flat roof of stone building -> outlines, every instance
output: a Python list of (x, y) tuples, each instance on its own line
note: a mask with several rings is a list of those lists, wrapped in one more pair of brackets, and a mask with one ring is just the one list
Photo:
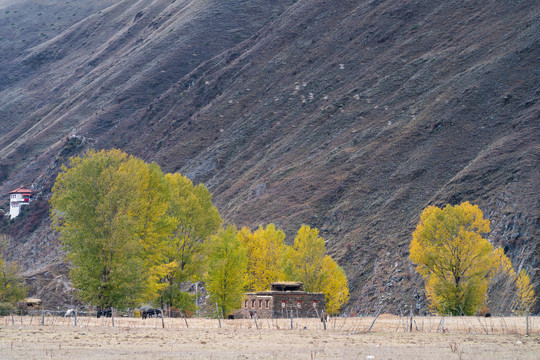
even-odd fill
[(303, 283), (301, 282), (275, 282), (271, 283), (271, 291), (303, 291)]
[(266, 290), (268, 291), (255, 292), (245, 293), (245, 295), (257, 295), (261, 296), (268, 295), (280, 295), (284, 294), (289, 295), (299, 295), (303, 294), (310, 295), (317, 295), (321, 294), (324, 295), (324, 293), (309, 293), (305, 291), (278, 291)]

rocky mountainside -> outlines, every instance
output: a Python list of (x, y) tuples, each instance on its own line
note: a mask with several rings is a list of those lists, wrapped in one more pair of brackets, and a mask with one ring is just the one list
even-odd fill
[(0, 194), (22, 185), (33, 185), (42, 195), (21, 217), (1, 228), (13, 236), (12, 256), (20, 261), (33, 284), (54, 283), (41, 297), (65, 287), (65, 272), (57, 236), (48, 229), (46, 200), (61, 162), (87, 148), (118, 148), (204, 183), (213, 192), (215, 203), (225, 220), (248, 227), (273, 222), (286, 231), (289, 243), (302, 222), (319, 228), (333, 255), (348, 273), (352, 295), (346, 311), (372, 312), (381, 307), (396, 314), (412, 305), (424, 312), (423, 285), (407, 258), (411, 234), (424, 207), (469, 201), (479, 205), (491, 222), (490, 241), (504, 247), (516, 266), (530, 271), (538, 288), (540, 278), (534, 275), (540, 259), (540, 102), (540, 26), (540, 4), (529, 1), (442, 1), (402, 0), (331, 1), (325, 0), (269, 1), (44, 1), (39, 8), (30, 1), (12, 0), (0, 4), (1, 49), (0, 68)]

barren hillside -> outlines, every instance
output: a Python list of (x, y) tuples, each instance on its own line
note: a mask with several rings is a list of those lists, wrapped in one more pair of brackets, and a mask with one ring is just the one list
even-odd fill
[[(34, 31), (36, 11), (21, 0), (1, 5), (0, 24), (7, 35), (0, 40), (0, 150), (0, 193), (5, 194), (22, 183), (35, 186), (46, 199), (59, 165), (67, 157), (89, 147), (103, 148), (116, 147), (160, 164), (167, 171), (178, 171), (209, 187), (222, 217), (241, 226), (274, 223), (286, 230), (289, 242), (302, 222), (320, 228), (330, 250), (347, 271), (353, 296), (346, 310), (374, 311), (381, 305), (397, 314), (412, 305), (425, 310), (422, 285), (407, 258), (411, 233), (424, 206), (468, 201), (478, 204), (491, 221), (491, 242), (504, 246), (514, 263), (534, 273), (540, 256), (540, 189), (539, 5), (530, 1), (298, 1), (99, 1), (94, 3), (49, 1), (54, 11), (40, 13), (62, 18), (62, 25), (44, 36)], [(62, 277), (49, 265), (58, 262), (57, 236), (48, 229), (45, 204), (4, 227), (17, 239), (13, 253), (33, 277)], [(15, 9), (33, 12), (17, 18), (17, 31), (7, 24)], [(29, 45), (19, 45), (20, 36), (28, 37)], [(74, 127), (78, 138), (66, 139)], [(64, 20), (72, 12), (73, 22)]]

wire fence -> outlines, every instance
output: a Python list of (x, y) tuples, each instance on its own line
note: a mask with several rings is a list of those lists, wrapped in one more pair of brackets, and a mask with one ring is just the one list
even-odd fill
[(409, 317), (384, 314), (376, 316), (348, 317), (334, 317), (323, 323), (320, 318), (282, 318), (224, 319), (170, 317), (157, 315), (145, 319), (133, 317), (131, 312), (113, 310), (110, 317), (104, 316), (97, 318), (97, 311), (63, 311), (42, 309), (44, 310), (26, 310), (0, 311), (0, 326), (30, 326), (34, 325), (53, 326), (100, 327), (135, 328), (156, 328), (179, 329), (185, 328), (200, 329), (217, 329), (221, 328), (267, 330), (285, 330), (298, 329), (321, 330), (354, 333), (374, 332), (387, 333), (460, 333), (493, 335), (518, 334), (540, 335), (540, 316), (506, 317), (479, 317), (471, 316), (455, 317), (425, 316)]

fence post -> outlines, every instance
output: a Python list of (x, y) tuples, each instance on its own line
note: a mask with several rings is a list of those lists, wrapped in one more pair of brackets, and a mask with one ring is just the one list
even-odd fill
[(23, 315), (22, 314), (23, 310), (21, 308), (20, 310), (20, 321), (22, 326), (23, 324)]
[(323, 325), (323, 329), (326, 330), (326, 314), (324, 310), (322, 310), (322, 317)]
[(162, 328), (165, 328), (164, 321), (164, 311), (162, 306), (161, 311), (161, 316), (162, 324)]
[(529, 313), (527, 309), (526, 314), (526, 335), (529, 336)]
[(216, 310), (219, 324), (219, 328), (221, 328), (220, 313), (219, 308), (217, 302), (216, 303)]
[(258, 330), (257, 317), (257, 313), (255, 313), (253, 317), (256, 327), (257, 331)]
[(14, 318), (13, 311), (11, 311), (11, 313), (12, 325), (14, 325)]
[(182, 311), (186, 326), (186, 328), (190, 327), (188, 325), (186, 314), (185, 311), (186, 310)]
[(410, 321), (409, 332), (412, 332), (413, 320), (413, 313), (412, 306), (411, 304), (410, 311)]
[(291, 327), (291, 331), (293, 328), (293, 309), (290, 310), (291, 321), (290, 325)]
[(43, 315), (45, 315), (44, 310), (42, 307), (42, 319), (41, 324), (44, 325), (44, 320), (45, 316)]
[(77, 309), (75, 309), (74, 314), (74, 325), (77, 326)]
[(111, 317), (112, 323), (112, 327), (115, 327), (114, 320), (114, 308), (112, 307), (110, 308), (111, 312)]
[(370, 331), (378, 317), (382, 309), (382, 307), (380, 308), (379, 309), (375, 317), (368, 330), (366, 331), (368, 332)]

